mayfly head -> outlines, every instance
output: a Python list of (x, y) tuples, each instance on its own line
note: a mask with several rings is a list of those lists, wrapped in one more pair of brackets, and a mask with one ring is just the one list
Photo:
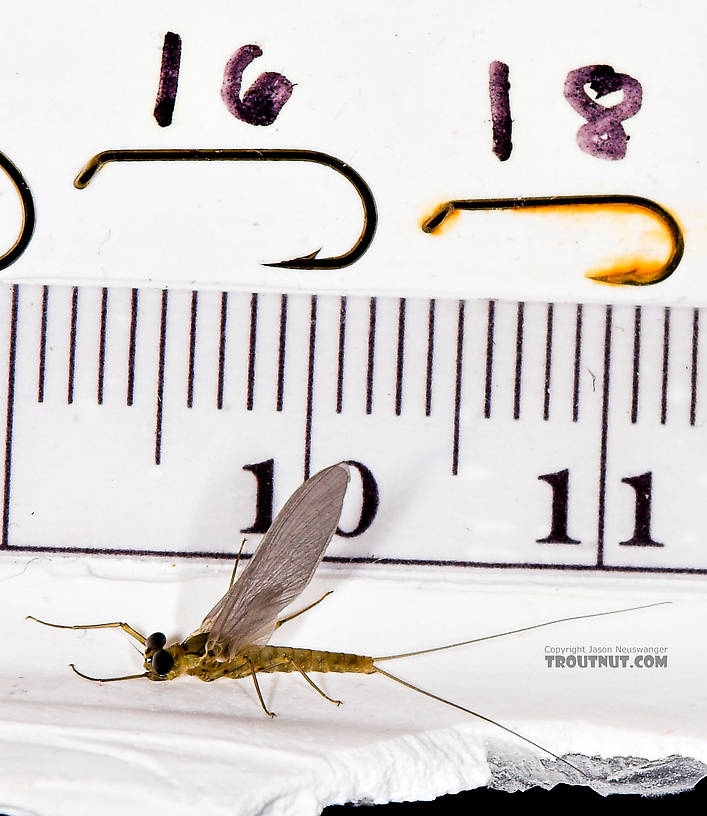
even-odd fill
[(166, 680), (171, 679), (179, 673), (174, 671), (175, 667), (175, 655), (173, 651), (174, 647), (165, 648), (166, 642), (166, 638), (164, 634), (160, 632), (155, 632), (147, 637), (145, 641), (144, 666), (146, 670), (148, 678), (152, 680)]

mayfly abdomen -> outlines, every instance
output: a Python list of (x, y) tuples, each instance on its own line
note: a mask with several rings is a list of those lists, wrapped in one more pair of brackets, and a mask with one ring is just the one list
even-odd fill
[(289, 647), (266, 646), (258, 648), (253, 648), (248, 655), (253, 663), (256, 672), (287, 672), (301, 670), (305, 672), (375, 673), (372, 657), (353, 654), (305, 649)]

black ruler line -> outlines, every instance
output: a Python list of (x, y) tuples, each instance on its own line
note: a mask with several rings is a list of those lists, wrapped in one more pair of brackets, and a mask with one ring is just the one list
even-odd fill
[(457, 475), (459, 462), (460, 420), (463, 359), (464, 319), (465, 302), (460, 300), (458, 306), (457, 336), (456, 347), (456, 371), (453, 425), (452, 475)]
[(607, 443), (608, 433), (609, 400), (611, 357), (612, 313), (612, 306), (606, 306), (605, 319), (603, 379), (602, 408), (600, 442), (600, 461), (598, 511), (597, 558), (596, 567), (601, 569), (604, 565), (605, 502), (606, 498)]
[(44, 401), (45, 376), (46, 362), (46, 350), (48, 315), (48, 309), (49, 287), (44, 284), (42, 294), (39, 353), (38, 374), (38, 380), (37, 401), (40, 403)]
[(430, 299), (428, 310), (428, 334), (427, 347), (426, 370), (425, 407), (425, 415), (429, 417), (431, 414), (434, 352), (435, 319), (436, 303), (436, 299)]
[(523, 350), (524, 322), (524, 302), (518, 302), (517, 308), (516, 325), (516, 352), (515, 363), (514, 386), (514, 400), (513, 417), (516, 421), (520, 417), (522, 376)]
[(223, 291), (221, 297), (220, 322), (219, 337), (218, 360), (217, 393), (216, 406), (220, 411), (223, 407), (224, 379), (225, 366), (226, 336), (228, 305), (228, 293)]
[(344, 380), (345, 358), (346, 323), (347, 311), (347, 299), (345, 295), (340, 298), (339, 324), (338, 347), (337, 381), (336, 402), (336, 412), (341, 414), (343, 406), (343, 386)]
[(188, 408), (193, 408), (196, 342), (198, 321), (198, 292), (193, 289), (191, 299), (189, 341), (187, 387), (187, 397), (186, 404)]
[(162, 454), (162, 423), (163, 425), (165, 358), (167, 327), (168, 289), (162, 291), (161, 305), (157, 385), (155, 431), (155, 464), (160, 466)]
[(376, 335), (376, 314), (377, 302), (375, 297), (371, 297), (369, 304), (369, 321), (368, 344), (367, 374), (366, 385), (366, 404), (365, 406), (366, 414), (372, 414), (374, 375), (375, 341)]
[(310, 305), (310, 323), (308, 347), (308, 366), (304, 446), (304, 480), (308, 479), (310, 475), (312, 430), (313, 393), (314, 387), (315, 349), (316, 341), (317, 296), (312, 294)]
[(544, 389), (543, 412), (543, 420), (549, 421), (550, 411), (551, 378), (552, 362), (552, 348), (554, 307), (554, 303), (547, 303), (546, 333), (546, 344), (545, 367)]
[(78, 307), (78, 286), (73, 286), (72, 291), (70, 321), (69, 346), (68, 363), (67, 388), (67, 404), (72, 404), (74, 395), (75, 362), (76, 358), (77, 325)]
[(670, 334), (670, 307), (665, 307), (664, 312), (663, 352), (662, 371), (661, 405), (660, 416), (660, 420), (661, 424), (665, 424), (667, 419), (667, 400), (669, 373), (669, 356)]
[(484, 417), (488, 419), (491, 415), (492, 394), (493, 364), (494, 331), (495, 321), (495, 300), (488, 300), (487, 330), (486, 355), (485, 387), (484, 406)]
[[(593, 564), (574, 564), (527, 562), (490, 562), (447, 559), (416, 559), (370, 556), (351, 557), (341, 556), (324, 556), (323, 562), (338, 564), (363, 564), (442, 567), (479, 568), (490, 569), (519, 569), (619, 573), (658, 574), (692, 574), (703, 575), (707, 574), (707, 568), (673, 567), (657, 567), (618, 565), (607, 565), (599, 567)], [(4, 549), (19, 552), (47, 552), (112, 556), (124, 556), (221, 560), (233, 561), (238, 552), (210, 551), (192, 551), (75, 547), (10, 545)], [(242, 553), (240, 558), (246, 560), (252, 557), (252, 553)]]
[(97, 404), (103, 405), (106, 343), (107, 318), (108, 308), (108, 288), (103, 286), (101, 294), (100, 321), (99, 326), (99, 342), (98, 355), (97, 378)]
[(694, 426), (696, 421), (697, 392), (698, 372), (699, 327), (699, 308), (695, 308), (693, 312), (692, 345), (691, 387), (690, 418), (690, 425)]
[(639, 399), (640, 356), (641, 340), (641, 329), (642, 311), (640, 306), (636, 306), (634, 318), (634, 333), (633, 356), (632, 390), (631, 413), (631, 421), (634, 425), (638, 420)]
[(139, 295), (137, 288), (133, 288), (131, 294), (131, 314), (129, 334), (128, 362), (127, 383), (127, 391), (126, 404), (132, 407), (134, 400), (135, 366), (136, 352), (138, 310)]
[(573, 422), (577, 422), (579, 418), (580, 394), (580, 382), (581, 360), (583, 317), (583, 305), (578, 303), (576, 311), (575, 346), (573, 381), (573, 389), (572, 418)]
[(253, 410), (256, 363), (257, 324), (258, 308), (258, 295), (252, 292), (250, 304), (250, 319), (249, 342), (248, 360), (247, 377), (247, 390), (246, 407), (249, 412)]
[(11, 487), (12, 449), (14, 414), (15, 386), (19, 293), (19, 285), (15, 283), (12, 287), (8, 357), (8, 376), (6, 417), (4, 480), (3, 501), (2, 540), (0, 547), (7, 549), (9, 545), (8, 536)]
[(406, 311), (406, 298), (400, 298), (399, 303), (396, 371), (395, 400), (395, 414), (400, 417), (402, 406), (402, 399), (404, 360), (405, 323)]
[(284, 392), (284, 382), (286, 359), (286, 344), (287, 314), (288, 298), (286, 294), (281, 295), (279, 326), (278, 357), (278, 361), (276, 391), (276, 409), (279, 413), (283, 410)]

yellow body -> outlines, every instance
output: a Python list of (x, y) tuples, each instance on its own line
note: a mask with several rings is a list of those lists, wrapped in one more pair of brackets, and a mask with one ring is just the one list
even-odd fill
[(245, 647), (228, 660), (220, 660), (206, 653), (207, 633), (195, 633), (180, 643), (176, 643), (165, 648), (174, 658), (174, 667), (165, 675), (157, 675), (151, 667), (152, 653), (148, 650), (145, 655), (145, 668), (149, 671), (148, 678), (154, 680), (171, 680), (182, 675), (191, 675), (207, 682), (223, 677), (235, 679), (251, 676), (252, 672), (263, 673), (302, 671), (307, 672), (374, 673), (373, 658), (360, 655), (271, 645), (263, 646), (250, 645)]

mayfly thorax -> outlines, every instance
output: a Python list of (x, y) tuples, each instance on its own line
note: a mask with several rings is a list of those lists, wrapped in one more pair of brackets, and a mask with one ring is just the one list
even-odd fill
[(124, 621), (74, 626), (48, 623), (32, 616), (27, 617), (48, 626), (66, 629), (121, 628), (144, 648), (144, 672), (119, 677), (95, 678), (84, 674), (71, 665), (75, 673), (88, 680), (107, 682), (143, 678), (155, 681), (169, 681), (186, 674), (208, 682), (224, 677), (235, 679), (251, 677), (261, 706), (270, 717), (276, 716), (266, 707), (257, 679), (258, 673), (296, 672), (325, 699), (338, 705), (342, 702), (329, 697), (309, 676), (309, 672), (326, 672), (380, 674), (419, 693), (490, 723), (549, 754), (584, 775), (577, 767), (532, 740), (479, 713), (413, 685), (381, 668), (378, 664), (393, 659), (430, 653), (569, 621), (614, 614), (657, 605), (652, 604), (607, 612), (563, 618), (492, 635), (414, 652), (376, 657), (345, 653), (268, 645), (269, 639), (278, 627), (320, 603), (328, 594), (293, 614), (280, 618), (280, 613), (301, 594), (312, 578), (337, 528), (350, 475), (348, 465), (342, 462), (325, 469), (311, 477), (294, 492), (277, 516), (237, 581), (235, 567), (226, 593), (206, 616), (197, 630), (182, 641), (168, 645), (164, 634), (157, 632), (146, 637)]

